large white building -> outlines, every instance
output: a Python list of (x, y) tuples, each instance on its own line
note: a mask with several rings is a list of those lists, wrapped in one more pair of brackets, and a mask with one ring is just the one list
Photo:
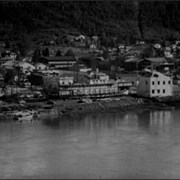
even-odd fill
[(137, 90), (137, 94), (140, 96), (147, 97), (159, 97), (172, 96), (173, 94), (173, 86), (172, 77), (168, 76), (167, 76), (159, 72), (153, 70), (153, 71), (146, 72), (142, 75), (139, 78), (139, 82)]

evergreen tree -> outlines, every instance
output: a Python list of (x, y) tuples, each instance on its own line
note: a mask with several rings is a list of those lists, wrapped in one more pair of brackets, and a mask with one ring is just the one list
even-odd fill
[(57, 54), (56, 52), (56, 56), (62, 56), (61, 52), (58, 48)]
[(39, 60), (41, 56), (41, 52), (39, 48), (38, 48), (34, 51), (32, 59), (32, 62), (36, 63), (40, 61)]
[(5, 40), (5, 48), (10, 48), (11, 46), (11, 44), (8, 36), (6, 36), (4, 42)]
[(28, 36), (24, 35), (22, 37), (21, 35), (19, 42), (18, 41), (17, 46), (20, 52), (20, 56), (25, 57), (26, 56), (28, 51), (31, 47), (31, 43)]
[(49, 57), (49, 49), (47, 47), (42, 51), (42, 55), (48, 57)]
[(75, 57), (75, 55), (72, 49), (69, 49), (65, 54), (65, 56)]

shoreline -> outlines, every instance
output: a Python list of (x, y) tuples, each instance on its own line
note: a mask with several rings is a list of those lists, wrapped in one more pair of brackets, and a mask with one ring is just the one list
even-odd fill
[(157, 100), (145, 98), (136, 97), (128, 96), (122, 96), (118, 98), (104, 99), (94, 101), (96, 102), (84, 103), (79, 103), (78, 100), (69, 100), (65, 101), (60, 99), (50, 100), (54, 102), (54, 104), (50, 104), (46, 103), (49, 101), (41, 102), (27, 102), (26, 106), (22, 107), (17, 103), (5, 103), (4, 105), (0, 105), (0, 113), (2, 117), (3, 113), (5, 115), (9, 112), (27, 109), (36, 111), (39, 115), (41, 119), (55, 117), (59, 116), (66, 117), (70, 117), (88, 114), (89, 113), (96, 113), (111, 112), (115, 112), (119, 111), (124, 112), (135, 110), (152, 109), (166, 109), (170, 108), (176, 104), (172, 104), (172, 100), (171, 98), (171, 102), (166, 100), (163, 101), (158, 99)]

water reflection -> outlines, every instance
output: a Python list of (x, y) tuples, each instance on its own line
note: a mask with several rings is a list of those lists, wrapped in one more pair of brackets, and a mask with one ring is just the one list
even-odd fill
[(153, 133), (158, 133), (167, 132), (171, 130), (172, 123), (173, 119), (173, 110), (155, 110), (151, 111), (143, 111), (143, 112), (138, 114), (138, 123), (139, 127), (143, 129), (148, 131), (149, 130)]
[(12, 122), (7, 123), (3, 122), (0, 123), (0, 140), (1, 144), (0, 149), (0, 178), (175, 178), (180, 177), (179, 169), (180, 167), (180, 158), (178, 154), (180, 147), (180, 130), (180, 124), (178, 120), (180, 114), (180, 110), (166, 110), (162, 111), (155, 110), (151, 111), (133, 111), (123, 112), (101, 113), (70, 117), (57, 117), (53, 119), (48, 119), (41, 121), (21, 124)]

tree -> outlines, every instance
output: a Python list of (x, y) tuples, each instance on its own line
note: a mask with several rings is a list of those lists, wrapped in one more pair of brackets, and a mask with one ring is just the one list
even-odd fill
[(65, 54), (65, 56), (75, 57), (75, 54), (72, 49), (69, 49)]
[(40, 56), (41, 58), (41, 52), (39, 48), (36, 48), (36, 49), (33, 54), (32, 61), (32, 62), (36, 63), (39, 62)]
[(57, 54), (56, 52), (56, 56), (62, 56), (61, 52), (58, 48)]
[(18, 41), (17, 46), (20, 52), (20, 56), (24, 57), (28, 54), (27, 53), (31, 46), (31, 43), (28, 36), (24, 35), (23, 34), (20, 38), (19, 43)]
[(42, 51), (42, 55), (48, 57), (49, 57), (49, 49), (47, 47)]
[(4, 42), (5, 40), (5, 48), (10, 48), (11, 46), (11, 44), (8, 36), (6, 36)]
[(105, 59), (107, 59), (109, 56), (108, 50), (106, 49), (104, 49), (103, 52), (102, 57)]
[(9, 69), (5, 72), (7, 73), (4, 75), (4, 82), (7, 83), (11, 83), (12, 84), (14, 80), (15, 75), (18, 74), (15, 72), (17, 71), (13, 69)]
[(0, 74), (4, 77), (6, 73), (6, 69), (4, 67), (0, 67)]
[(146, 57), (147, 58), (155, 56), (154, 55), (153, 56), (154, 52), (152, 45), (148, 45), (143, 51), (142, 54), (142, 58)]

